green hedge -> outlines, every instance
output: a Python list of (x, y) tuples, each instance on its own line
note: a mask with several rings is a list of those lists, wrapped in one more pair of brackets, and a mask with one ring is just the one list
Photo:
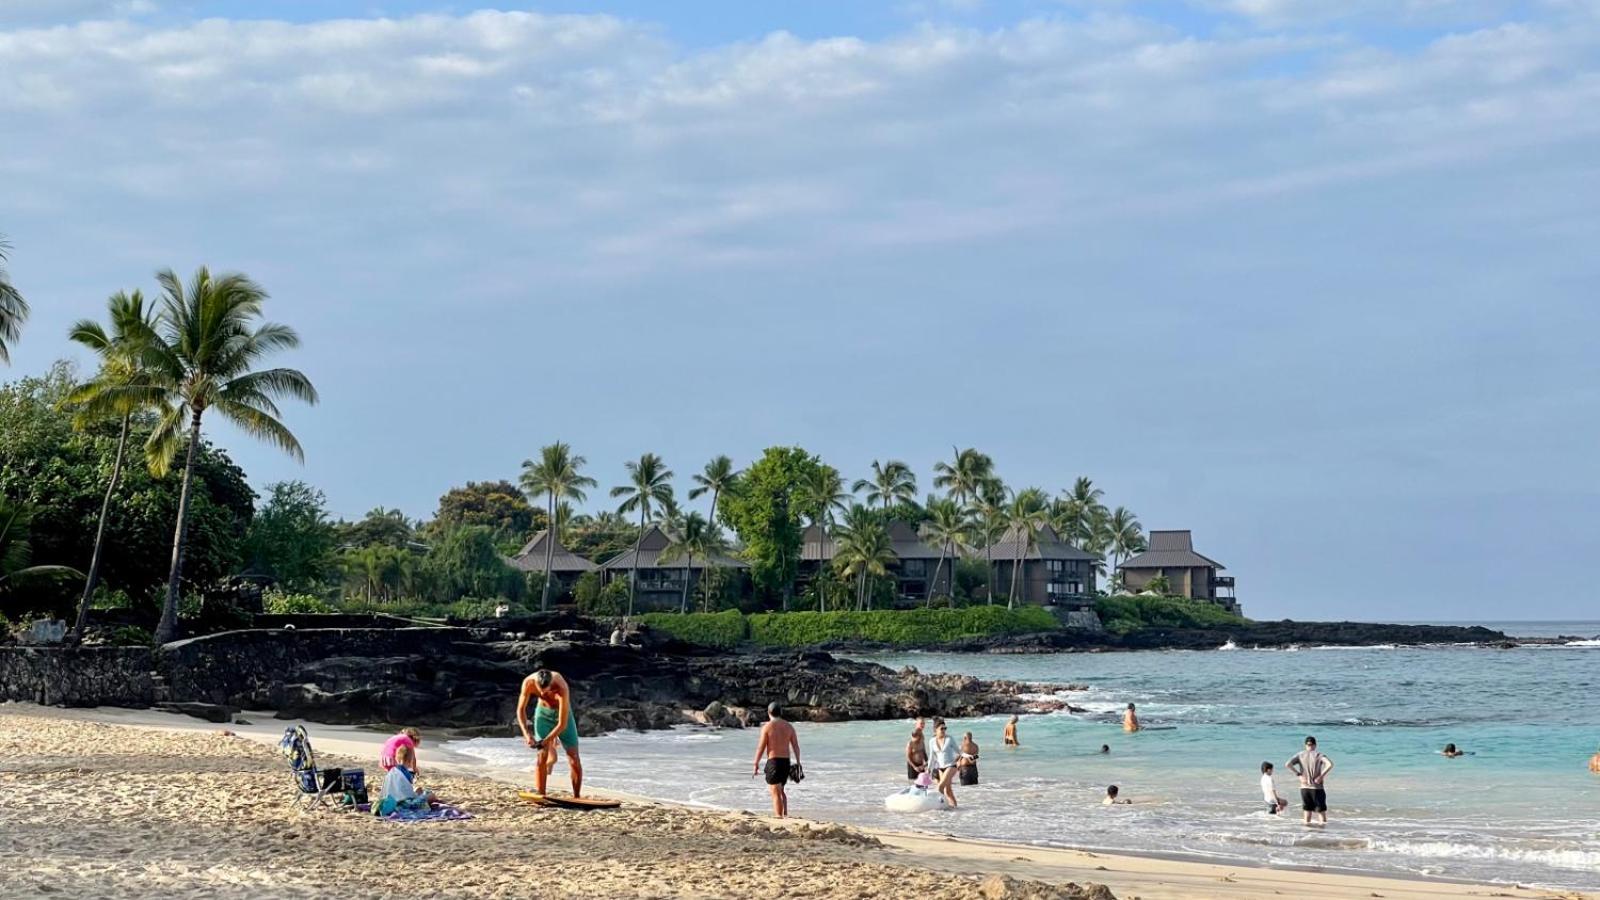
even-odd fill
[(811, 612), (763, 613), (745, 616), (735, 610), (712, 614), (689, 614), (653, 613), (639, 617), (645, 624), (685, 641), (728, 649), (748, 641), (766, 647), (802, 647), (836, 641), (871, 641), (903, 646), (921, 646), (980, 636), (1050, 631), (1060, 626), (1054, 614), (1037, 606), (1013, 610), (992, 606), (951, 609), (886, 610), (863, 612)]
[(718, 613), (694, 613), (686, 614), (664, 613), (651, 613), (638, 616), (638, 620), (655, 629), (686, 642), (722, 648), (732, 648), (744, 642), (749, 634), (745, 616), (735, 609)]
[(1096, 600), (1096, 611), (1106, 629), (1111, 632), (1121, 634), (1147, 627), (1186, 628), (1205, 628), (1245, 624), (1246, 620), (1212, 603), (1181, 598), (1119, 595)]

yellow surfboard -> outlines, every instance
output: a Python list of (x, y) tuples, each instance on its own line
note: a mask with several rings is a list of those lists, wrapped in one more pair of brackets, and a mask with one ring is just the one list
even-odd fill
[(612, 809), (621, 807), (621, 801), (610, 799), (586, 797), (574, 797), (563, 794), (543, 794), (525, 790), (518, 792), (518, 797), (524, 801), (541, 806), (574, 809)]

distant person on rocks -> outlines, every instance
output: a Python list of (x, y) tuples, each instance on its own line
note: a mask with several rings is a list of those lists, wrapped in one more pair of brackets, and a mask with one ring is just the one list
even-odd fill
[[(772, 797), (774, 816), (781, 818), (786, 817), (788, 810), (786, 787), (794, 767), (800, 764), (800, 752), (797, 735), (792, 725), (781, 717), (781, 707), (774, 701), (767, 706), (768, 720), (761, 729), (752, 772), (752, 778), (758, 771), (762, 772)], [(764, 756), (768, 759), (763, 770), (762, 761)]]
[(1261, 765), (1261, 777), (1260, 782), (1263, 798), (1267, 805), (1269, 814), (1276, 815), (1286, 808), (1287, 802), (1277, 794), (1273, 778), (1274, 767), (1271, 763), (1263, 761)]
[(957, 760), (957, 771), (959, 783), (964, 786), (971, 786), (979, 784), (978, 765), (979, 748), (973, 737), (972, 732), (968, 731), (964, 736), (959, 748), (959, 754)]
[[(579, 752), (578, 728), (570, 687), (562, 675), (542, 667), (523, 681), (517, 711), (517, 721), (528, 747), (537, 749), (536, 793), (546, 794), (547, 780), (556, 763), (556, 743), (560, 743), (568, 761), (573, 797), (581, 796), (582, 768)], [(530, 700), (536, 701), (531, 732), (527, 712)]]
[(1305, 825), (1313, 825), (1313, 816), (1318, 817), (1318, 824), (1325, 826), (1327, 822), (1327, 804), (1324, 780), (1334, 767), (1333, 761), (1318, 751), (1316, 738), (1308, 735), (1305, 740), (1305, 749), (1288, 762), (1287, 768), (1299, 777)]
[[(406, 747), (415, 753), (421, 741), (420, 731), (412, 727), (406, 727), (388, 739), (383, 746), (380, 755), (380, 766), (386, 773), (396, 766), (397, 752), (402, 747)], [(418, 769), (414, 759), (411, 767), (413, 772)]]
[(618, 625), (611, 634), (609, 640), (610, 646), (621, 646), (625, 644), (626, 637), (622, 626)]
[(1122, 805), (1132, 804), (1131, 800), (1123, 798), (1119, 798), (1119, 787), (1116, 785), (1109, 785), (1102, 803), (1104, 806)]
[(921, 718), (919, 718), (912, 732), (906, 748), (906, 769), (908, 781), (916, 782), (921, 775), (927, 771), (927, 759), (926, 740)]
[(939, 792), (943, 795), (948, 806), (953, 809), (957, 806), (953, 788), (957, 772), (956, 765), (959, 753), (956, 741), (950, 737), (943, 719), (935, 719), (934, 736), (928, 743), (928, 756), (930, 772), (936, 781)]
[(1141, 727), (1136, 712), (1135, 703), (1129, 702), (1123, 717), (1123, 728), (1125, 732), (1131, 733), (1139, 731)]
[(1020, 747), (1020, 742), (1018, 732), (1019, 717), (1014, 713), (1004, 728), (1003, 741), (1004, 746), (1013, 747)]

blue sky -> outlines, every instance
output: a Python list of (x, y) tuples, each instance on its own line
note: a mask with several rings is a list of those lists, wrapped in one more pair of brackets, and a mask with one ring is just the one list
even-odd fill
[(425, 516), (451, 484), (516, 475), (520, 462), (552, 439), (573, 443), (605, 486), (619, 482), (624, 460), (653, 449), (684, 477), (718, 452), (745, 463), (770, 444), (800, 443), (857, 478), (875, 458), (905, 458), (925, 482), (953, 444), (985, 448), (1011, 484), (1060, 489), (1084, 473), (1153, 528), (1193, 528), (1199, 548), (1230, 566), (1251, 615), (1386, 619), (1591, 617), (1600, 400), (1600, 261), (1600, 14), (1577, 0), (1358, 0), (1336, 6), (1307, 0), (531, 4), (491, 11), (464, 4), (13, 0), (0, 4), (0, 230), (13, 241), (12, 277), (36, 306), (11, 372), (35, 373), (69, 352), (63, 333), (118, 288), (151, 287), (157, 267), (243, 269), (271, 290), (270, 317), (298, 327), (306, 344), (291, 360), (315, 378), (325, 402), (287, 411), (308, 452), (304, 467), (217, 427), (257, 484), (304, 477), (346, 516), (383, 504)]

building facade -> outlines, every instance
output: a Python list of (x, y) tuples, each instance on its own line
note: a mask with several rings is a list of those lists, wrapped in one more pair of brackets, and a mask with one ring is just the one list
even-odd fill
[[(901, 521), (892, 521), (887, 526), (896, 560), (887, 567), (893, 581), (896, 600), (907, 602), (924, 603), (932, 596), (951, 596), (955, 561), (954, 555), (945, 555), (941, 566), (941, 550), (925, 543), (911, 524)], [(832, 564), (838, 546), (835, 539), (813, 524), (804, 531), (799, 572), (800, 589), (811, 583), (822, 566)]]
[[(708, 568), (748, 569), (748, 564), (741, 560), (719, 555), (708, 560), (697, 556), (691, 561), (684, 557), (663, 561), (662, 554), (673, 542), (659, 526), (650, 525), (639, 540), (635, 596), (635, 611), (676, 610), (680, 608), (687, 579), (690, 604), (694, 603), (700, 579)], [(601, 564), (600, 569), (606, 583), (619, 579), (626, 580), (634, 569), (635, 549), (631, 547)]]
[(1093, 607), (1099, 556), (1071, 545), (1062, 539), (1052, 527), (1046, 525), (1039, 529), (1030, 548), (1014, 528), (988, 549), (985, 556), (993, 561), (995, 601), (1012, 597), (1013, 573), (1017, 572), (1015, 589), (1018, 602), (1087, 609)]
[[(586, 572), (598, 571), (599, 567), (591, 561), (568, 550), (556, 536), (553, 547), (548, 548), (551, 555), (551, 592), (553, 597), (559, 597), (571, 592), (573, 585), (580, 576)], [(513, 567), (525, 572), (544, 572), (545, 568), (547, 548), (546, 541), (552, 540), (548, 531), (540, 531), (508, 561)]]
[(1236, 596), (1234, 578), (1218, 574), (1226, 568), (1221, 564), (1193, 550), (1192, 535), (1188, 530), (1150, 531), (1148, 542), (1149, 549), (1131, 557), (1119, 566), (1125, 590), (1135, 593), (1142, 592), (1158, 577), (1165, 577), (1170, 595), (1216, 603), (1236, 613), (1240, 611)]

